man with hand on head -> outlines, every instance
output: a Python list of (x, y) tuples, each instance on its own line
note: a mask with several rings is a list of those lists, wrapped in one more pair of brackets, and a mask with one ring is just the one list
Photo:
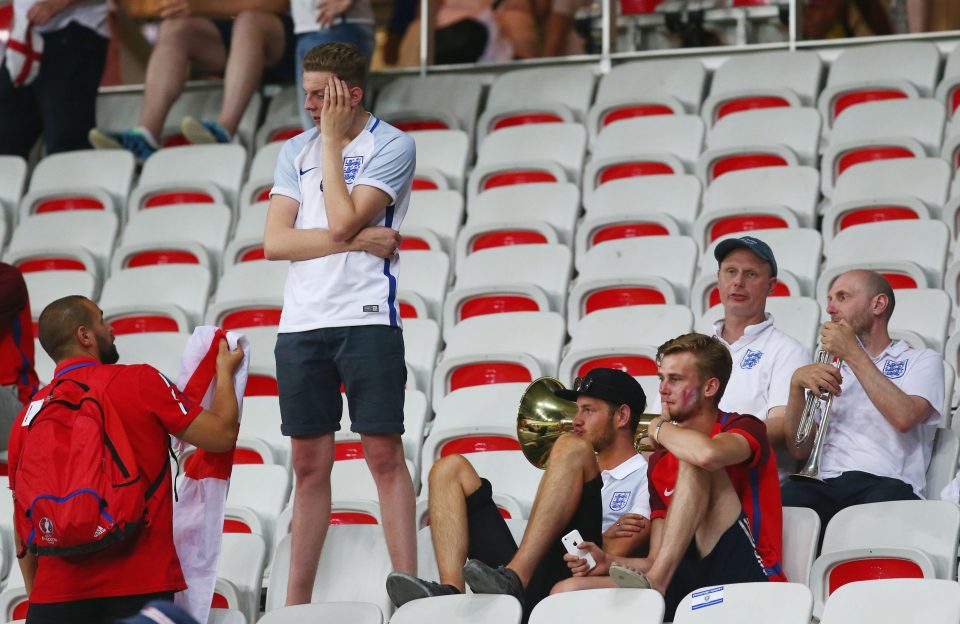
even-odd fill
[(429, 504), (433, 542), (440, 575), (440, 584), (393, 572), (387, 579), (387, 590), (397, 607), (413, 599), (465, 592), (465, 581), (475, 593), (506, 593), (519, 599), (528, 613), (559, 581), (570, 576), (563, 558), (565, 551), (560, 538), (576, 528), (585, 540), (602, 541), (605, 548), (620, 555), (636, 554), (645, 548), (649, 535), (646, 460), (633, 448), (636, 430), (647, 400), (636, 379), (621, 370), (597, 368), (575, 382), (572, 390), (555, 390), (557, 396), (577, 403), (572, 433), (561, 435), (554, 444), (519, 548), (493, 500), (490, 482), (480, 477), (466, 458), (454, 454), (438, 460), (431, 469), (429, 480)]
[(651, 457), (648, 475), (652, 525), (649, 557), (637, 559), (614, 556), (587, 542), (580, 547), (592, 555), (597, 565), (589, 571), (583, 559), (567, 554), (567, 562), (576, 577), (557, 586), (556, 592), (610, 585), (609, 579), (591, 580), (609, 574), (618, 586), (653, 588), (664, 595), (666, 603), (665, 621), (671, 621), (681, 600), (690, 592), (701, 587), (732, 583), (786, 580), (781, 569), (782, 512), (776, 467), (763, 423), (753, 416), (724, 412), (716, 406), (723, 396), (732, 365), (729, 351), (714, 338), (695, 333), (681, 336), (661, 345), (657, 354), (663, 415), (650, 422), (650, 436), (659, 450)]
[[(865, 503), (921, 498), (926, 482), (925, 477), (944, 400), (944, 373), (941, 355), (930, 349), (912, 349), (905, 341), (892, 339), (887, 328), (895, 305), (894, 292), (887, 280), (874, 271), (854, 270), (839, 275), (828, 288), (827, 312), (832, 320), (824, 325), (821, 334), (822, 349), (843, 363), (839, 369), (829, 363), (813, 364), (798, 369), (792, 377), (789, 402), (786, 412), (786, 430), (789, 441), (794, 439), (805, 404), (807, 391), (833, 395), (820, 466), (820, 482), (805, 479), (788, 482), (783, 488), (784, 505), (814, 508), (824, 529), (835, 513), (848, 506)], [(815, 423), (806, 442), (799, 449), (792, 443), (787, 446), (799, 460), (808, 458), (818, 429)]]
[(360, 434), (364, 457), (377, 485), (387, 546), (395, 570), (416, 573), (415, 496), (401, 441), (406, 367), (397, 293), (399, 228), (406, 213), (415, 166), (415, 147), (412, 138), (367, 112), (362, 104), (368, 61), (354, 45), (332, 42), (312, 49), (304, 57), (302, 79), (307, 109), (316, 127), (286, 142), (278, 159), (265, 227), (264, 248), (267, 260), (291, 260), (284, 291), (284, 301), (275, 353), (283, 434), (292, 437), (292, 460), (296, 481), (291, 531), (292, 549), (286, 604), (310, 603), (331, 509), (331, 474), (334, 457), (334, 433), (339, 430), (342, 412), (341, 383), (347, 398), (352, 430)]
[[(56, 365), (53, 382), (35, 395), (35, 401), (43, 398), (58, 380), (70, 380), (102, 390), (120, 415), (142, 479), (156, 483), (155, 491), (145, 500), (148, 520), (137, 534), (93, 553), (64, 557), (24, 554), (19, 561), (30, 603), (26, 621), (31, 624), (60, 624), (66, 622), (112, 624), (116, 619), (133, 615), (152, 600), (172, 600), (174, 593), (186, 587), (173, 539), (172, 499), (169, 457), (169, 434), (207, 451), (224, 452), (234, 448), (239, 430), (238, 409), (233, 377), (244, 357), (240, 347), (232, 351), (222, 339), (216, 362), (216, 389), (211, 410), (204, 410), (180, 392), (175, 385), (150, 365), (115, 365), (119, 358), (111, 328), (103, 320), (103, 313), (94, 302), (80, 296), (67, 296), (47, 305), (39, 317), (39, 341)], [(10, 434), (9, 457), (12, 476), (21, 477), (16, 471), (28, 406), (23, 409)], [(22, 550), (22, 536), (16, 533), (17, 549)]]

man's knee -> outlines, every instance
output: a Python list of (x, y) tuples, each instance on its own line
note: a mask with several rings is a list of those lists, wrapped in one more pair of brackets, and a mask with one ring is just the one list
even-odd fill
[(282, 28), (282, 23), (276, 14), (261, 11), (249, 10), (240, 13), (235, 17), (233, 25), (233, 38), (241, 36), (248, 36), (260, 34), (266, 34), (274, 27)]
[(585, 462), (589, 464), (595, 463), (595, 451), (591, 443), (580, 436), (573, 434), (565, 434), (558, 438), (554, 444), (550, 452), (550, 462), (558, 461), (563, 463), (572, 462)]
[(432, 465), (429, 476), (429, 483), (430, 489), (434, 489), (444, 484), (457, 483), (466, 491), (474, 481), (476, 485), (473, 490), (479, 487), (480, 478), (473, 466), (466, 458), (458, 454), (453, 454), (442, 458)]
[(294, 448), (291, 461), (292, 466), (298, 485), (305, 481), (310, 482), (329, 480), (334, 458), (332, 444), (320, 438), (308, 440), (294, 440)]
[(393, 473), (400, 469), (406, 469), (402, 441), (399, 434), (378, 434), (376, 435), (361, 435), (364, 454), (368, 467), (374, 476), (385, 475)]
[(202, 20), (206, 18), (190, 17), (174, 17), (162, 20), (160, 26), (158, 33), (157, 45), (169, 44), (172, 45), (184, 45), (190, 40), (198, 35), (198, 20)]

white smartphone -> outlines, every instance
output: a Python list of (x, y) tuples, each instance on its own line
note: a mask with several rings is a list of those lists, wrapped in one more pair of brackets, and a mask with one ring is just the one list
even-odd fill
[(579, 545), (584, 541), (581, 536), (578, 530), (575, 529), (560, 539), (568, 553), (586, 560), (588, 566), (588, 570), (592, 569), (597, 565), (591, 553), (579, 549)]

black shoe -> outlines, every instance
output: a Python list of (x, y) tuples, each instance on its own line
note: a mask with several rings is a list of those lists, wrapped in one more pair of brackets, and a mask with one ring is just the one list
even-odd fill
[(466, 581), (474, 593), (483, 594), (500, 594), (512, 596), (518, 600), (523, 606), (524, 602), (524, 589), (521, 581), (514, 571), (502, 565), (495, 569), (476, 559), (469, 559), (463, 567), (463, 574)]
[(422, 598), (438, 596), (462, 594), (460, 590), (452, 585), (442, 584), (424, 580), (408, 574), (399, 572), (391, 572), (388, 576), (386, 582), (387, 592), (394, 605), (398, 608), (410, 601)]

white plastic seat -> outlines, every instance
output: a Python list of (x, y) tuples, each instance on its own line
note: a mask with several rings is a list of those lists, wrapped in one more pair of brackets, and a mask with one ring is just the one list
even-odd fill
[[(403, 417), (404, 432), (401, 437), (405, 456), (414, 466), (415, 472), (420, 460), (420, 453), (424, 438), (424, 433), (427, 415), (428, 405), (425, 393), (417, 390), (405, 390)], [(337, 448), (337, 456), (348, 456), (352, 458), (363, 458), (363, 453), (360, 435), (351, 430), (351, 422), (349, 414), (349, 405), (346, 395), (342, 395), (342, 406), (341, 429), (335, 433), (335, 441)]]
[[(801, 227), (807, 228), (815, 226), (819, 196), (819, 172), (811, 167), (764, 167), (729, 172), (716, 180), (705, 190), (703, 201), (703, 214), (737, 208), (748, 214), (763, 214), (764, 210), (772, 208), (787, 208), (795, 215)], [(728, 223), (725, 228), (732, 231), (737, 228), (736, 223)]]
[(414, 139), (416, 145), (417, 169), (425, 168), (439, 171), (446, 177), (451, 187), (456, 190), (461, 191), (463, 187), (465, 171), (470, 147), (469, 137), (465, 131), (453, 129), (449, 130), (426, 130), (410, 132), (410, 136)]
[(278, 157), (285, 143), (281, 140), (265, 144), (257, 151), (252, 161), (248, 175), (242, 186), (239, 198), (239, 206), (241, 215), (250, 206), (256, 203), (269, 200), (269, 194), (274, 182), (274, 174)]
[(405, 318), (403, 324), (405, 358), (408, 368), (413, 374), (412, 378), (408, 373), (407, 390), (422, 389), (429, 398), (433, 372), (440, 347), (440, 339), (441, 335), (439, 325), (435, 320), (427, 318)]
[(25, 273), (23, 277), (27, 287), (29, 298), (31, 313), (34, 319), (38, 319), (40, 314), (47, 305), (60, 298), (70, 295), (81, 295), (92, 300), (96, 300), (96, 281), (93, 275), (85, 271), (38, 271)]
[(528, 68), (508, 71), (499, 75), (493, 82), (490, 88), (484, 110), (478, 122), (477, 139), (481, 141), (490, 133), (520, 123), (536, 123), (542, 119), (554, 122), (584, 122), (594, 89), (595, 77), (593, 68), (588, 65), (564, 66)]
[(658, 115), (624, 120), (604, 128), (599, 134), (593, 146), (592, 155), (584, 170), (583, 181), (584, 198), (588, 197), (600, 186), (615, 179), (648, 175), (677, 174), (691, 172), (703, 145), (705, 132), (702, 120), (694, 115)]
[(820, 142), (821, 118), (816, 110), (805, 108), (787, 107), (754, 110), (727, 116), (719, 120), (708, 133), (705, 150), (697, 161), (696, 173), (707, 186), (727, 172), (745, 169), (778, 166), (813, 165), (816, 161)]
[(563, 622), (585, 621), (595, 618), (601, 621), (623, 621), (628, 620), (637, 624), (658, 624), (662, 621), (665, 607), (663, 598), (657, 591), (615, 588), (561, 593), (549, 596), (537, 604), (530, 615), (529, 624), (552, 624)]
[[(180, 123), (184, 116), (190, 115), (198, 119), (217, 119), (223, 106), (223, 89), (218, 86), (212, 87), (206, 85), (184, 89), (169, 110), (161, 134), (161, 146), (168, 147), (184, 144), (186, 140), (181, 131)], [(235, 135), (234, 141), (245, 146), (252, 146), (257, 125), (260, 118), (261, 99), (259, 91), (254, 92), (239, 122)], [(137, 113), (135, 118), (120, 128), (125, 129), (137, 126), (139, 116)], [(143, 104), (138, 102), (137, 111)]]
[[(766, 312), (773, 316), (777, 328), (796, 340), (808, 350), (813, 350), (816, 346), (821, 325), (821, 307), (815, 300), (809, 297), (795, 296), (770, 296), (766, 302)], [(703, 333), (712, 334), (714, 329), (714, 323), (724, 317), (724, 310), (722, 304), (717, 304), (706, 310), (698, 319), (695, 330)]]
[[(382, 520), (379, 503), (375, 500), (363, 499), (338, 499), (331, 502), (331, 510), (330, 525), (351, 525), (362, 524), (377, 525), (382, 524)], [(274, 548), (286, 537), (291, 534), (291, 528), (293, 512), (292, 500), (290, 505), (285, 508), (278, 519), (276, 530)]]
[(266, 543), (263, 537), (258, 535), (237, 533), (226, 533), (222, 537), (220, 558), (218, 568), (218, 576), (231, 582), (238, 591), (241, 610), (249, 622), (256, 621), (259, 611), (264, 566), (266, 561)]
[[(667, 340), (690, 332), (693, 328), (694, 318), (688, 307), (680, 305), (641, 305), (604, 309), (588, 314), (575, 323), (571, 323), (568, 330), (572, 338), (557, 375), (562, 381), (584, 376), (590, 370), (597, 367), (619, 368), (634, 376), (656, 375), (658, 369), (654, 356), (658, 346)], [(632, 328), (626, 336), (623, 330), (627, 327)]]
[(283, 302), (283, 291), (289, 264), (285, 262), (260, 260), (240, 263), (225, 267), (225, 271), (218, 284), (215, 295), (207, 313), (207, 321), (227, 329), (265, 325), (270, 326), (278, 325), (280, 312)]
[(462, 193), (454, 190), (436, 190), (432, 191), (418, 191), (411, 193), (409, 207), (399, 231), (409, 243), (411, 237), (409, 232), (426, 229), (434, 233), (442, 244), (442, 250), (451, 255), (454, 250), (454, 243), (463, 220), (464, 208), (464, 201)]
[(926, 579), (881, 579), (847, 584), (842, 587), (830, 598), (820, 620), (824, 624), (895, 624), (906, 621), (921, 621), (927, 624), (954, 624), (960, 617), (960, 588), (956, 582)]
[[(311, 602), (346, 601), (373, 602), (383, 613), (389, 613), (393, 609), (385, 590), (386, 575), (392, 570), (382, 527), (378, 525), (341, 525), (329, 527), (320, 558)], [(287, 535), (277, 544), (271, 567), (270, 584), (267, 594), (265, 611), (269, 613), (284, 606), (287, 591), (291, 544), (291, 538)]]
[[(732, 232), (739, 235), (747, 235), (772, 230), (785, 230), (792, 231), (802, 227), (794, 211), (782, 206), (768, 206), (766, 207), (741, 207), (704, 211), (693, 224), (691, 235), (701, 248), (705, 248), (719, 237)], [(762, 169), (779, 169), (779, 167), (770, 167)]]
[(211, 144), (207, 145), (188, 145), (160, 150), (145, 162), (137, 186), (131, 194), (128, 204), (128, 213), (133, 213), (146, 207), (165, 205), (173, 203), (184, 203), (183, 195), (189, 195), (188, 202), (202, 201), (227, 204), (235, 210), (246, 164), (246, 152), (242, 146), (235, 144)]
[(176, 381), (179, 375), (181, 355), (191, 334), (186, 333), (166, 332), (149, 332), (117, 335), (115, 344), (120, 357), (119, 364), (150, 364), (172, 381)]
[(155, 209), (140, 211), (130, 215), (112, 260), (112, 271), (118, 271), (128, 267), (179, 262), (202, 264), (212, 267), (214, 274), (219, 274), (220, 259), (223, 254), (231, 224), (232, 214), (227, 206), (196, 204), (180, 204)]
[(431, 434), (449, 428), (456, 428), (474, 425), (491, 425), (504, 428), (516, 425), (516, 412), (520, 399), (528, 384), (523, 382), (473, 386), (460, 389), (447, 394), (434, 407), (436, 414), (431, 426)]
[(125, 150), (80, 150), (52, 154), (42, 159), (32, 173), (29, 190), (20, 203), (21, 216), (25, 217), (32, 214), (77, 208), (107, 210), (122, 216), (131, 186), (135, 167), (133, 155)]
[(447, 345), (442, 357), (434, 372), (432, 391), (434, 405), (446, 394), (461, 387), (494, 383), (531, 381), (545, 374), (550, 375), (556, 372), (565, 333), (563, 317), (555, 312), (508, 312), (472, 317), (461, 321), (449, 333), (446, 340)]
[(466, 224), (460, 232), (457, 238), (455, 263), (459, 274), (459, 269), (466, 257), (478, 251), (507, 247), (515, 248), (520, 247), (528, 251), (544, 245), (553, 246), (560, 244), (556, 230), (546, 221), (531, 219), (511, 219), (506, 221), (486, 222), (475, 222)]
[(248, 464), (236, 464), (233, 468), (227, 500), (227, 505), (251, 508), (259, 517), (263, 527), (266, 544), (272, 544), (277, 520), (287, 502), (290, 489), (290, 475), (286, 467), (278, 465)]
[(161, 314), (172, 305), (178, 307), (186, 316), (191, 325), (199, 324), (203, 318), (207, 302), (207, 294), (210, 290), (211, 276), (208, 268), (200, 265), (186, 264), (171, 264), (167, 265), (155, 265), (124, 269), (113, 273), (104, 285), (99, 304), (103, 307), (138, 307), (145, 312)]
[(815, 102), (823, 71), (823, 65), (818, 55), (812, 51), (771, 51), (732, 56), (714, 71), (710, 92), (701, 109), (701, 113), (707, 126), (711, 126), (720, 118), (757, 107), (812, 106)]
[[(809, 585), (814, 595), (814, 615), (821, 618), (824, 604), (833, 592), (835, 583), (840, 579), (851, 580), (877, 578), (878, 573), (884, 576), (914, 576), (918, 574), (923, 577), (955, 580), (957, 571), (955, 563), (960, 527), (960, 508), (950, 502), (934, 500), (910, 500), (854, 505), (841, 510), (831, 519), (825, 531), (820, 555), (814, 563), (810, 574)], [(863, 560), (869, 560), (869, 567), (864, 567)]]
[(702, 186), (696, 175), (671, 175), (639, 176), (613, 180), (605, 183), (584, 199), (585, 217), (577, 232), (577, 256), (584, 252), (602, 239), (606, 240), (619, 234), (616, 229), (608, 230), (602, 222), (622, 219), (618, 224), (634, 223), (652, 233), (669, 229), (669, 222), (675, 222), (681, 234), (689, 234), (693, 222), (699, 213)]
[[(930, 461), (927, 469), (924, 495), (928, 500), (938, 499), (946, 486), (955, 478), (957, 471), (957, 462), (960, 455), (960, 437), (947, 423), (946, 428), (942, 427), (937, 429)], [(949, 416), (942, 420), (949, 421)], [(949, 415), (949, 406), (946, 411)], [(951, 376), (953, 376), (951, 367)], [(952, 386), (952, 377), (950, 381)]]
[(462, 129), (468, 133), (472, 145), (483, 89), (482, 76), (459, 74), (436, 74), (425, 76), (401, 76), (384, 85), (379, 91), (374, 108), (377, 116), (405, 131), (427, 127), (432, 128)]
[(582, 125), (575, 123), (552, 123), (548, 124), (532, 124), (502, 129), (489, 135), (479, 145), (476, 166), (469, 176), (467, 195), (468, 201), (477, 194), (488, 189), (517, 183), (579, 181), (584, 159), (586, 143), (586, 131)]
[(937, 99), (941, 101), (945, 104), (948, 118), (954, 117), (957, 109), (960, 104), (960, 48), (955, 47), (947, 56), (942, 80), (937, 86), (935, 94)]
[(50, 358), (39, 343), (39, 338), (34, 338), (34, 367), (38, 377), (41, 387), (52, 381), (56, 365)]
[[(27, 163), (22, 157), (10, 155), (0, 155), (0, 213), (8, 232), (12, 230), (17, 221), (19, 203), (24, 190), (27, 177)], [(6, 238), (0, 239), (0, 245), (6, 242)]]
[(556, 232), (560, 242), (569, 246), (572, 241), (574, 228), (579, 209), (579, 191), (574, 183), (536, 183), (507, 186), (488, 190), (473, 198), (468, 208), (467, 225), (520, 222), (531, 220), (542, 221), (549, 224)]
[(401, 269), (398, 281), (398, 299), (402, 306), (405, 300), (404, 293), (411, 292), (420, 296), (426, 304), (430, 319), (440, 319), (442, 307), (450, 277), (450, 260), (448, 255), (442, 251), (412, 250), (401, 252)]
[(430, 600), (414, 600), (403, 605), (390, 620), (392, 624), (418, 624), (422, 622), (443, 622), (447, 624), (517, 624), (521, 621), (522, 609), (520, 603), (512, 596), (498, 595), (469, 594), (465, 595), (441, 596)]
[(826, 86), (820, 95), (818, 105), (827, 125), (832, 127), (839, 115), (864, 102), (887, 98), (932, 98), (939, 73), (940, 54), (936, 45), (929, 42), (898, 42), (890, 44), (853, 47), (843, 50), (831, 63)]
[(237, 609), (221, 608), (212, 608), (206, 624), (248, 624), (247, 619), (243, 612)]
[(273, 451), (275, 460), (281, 465), (289, 466), (291, 449), (290, 438), (281, 434), (280, 429), (280, 414), (278, 396), (252, 396), (245, 397), (239, 435), (243, 438), (261, 440), (269, 445)]
[(950, 316), (952, 307), (950, 298), (942, 289), (936, 288), (900, 289), (896, 294), (896, 304), (889, 324), (890, 330), (905, 330), (915, 332), (922, 336), (926, 345), (942, 354), (947, 337)]
[(939, 155), (943, 136), (945, 115), (942, 104), (932, 99), (909, 99), (872, 102), (852, 107), (839, 118), (832, 131), (829, 144), (821, 160), (821, 192), (830, 198), (839, 177), (847, 170), (863, 162), (897, 158), (920, 158)]
[[(939, 287), (943, 280), (949, 234), (947, 227), (942, 222), (930, 220), (902, 220), (904, 221), (870, 223), (843, 230), (835, 237), (826, 250), (827, 262), (817, 284), (817, 301), (824, 301), (829, 284), (836, 275), (852, 268), (869, 268), (880, 271), (891, 283), (894, 288), (910, 288)], [(896, 244), (877, 244), (881, 241), (896, 241)]]
[(579, 276), (572, 285), (568, 306), (568, 318), (575, 319), (594, 310), (619, 305), (634, 305), (644, 303), (686, 303), (697, 262), (697, 246), (691, 238), (682, 236), (652, 236), (613, 240), (593, 246), (581, 257), (576, 258)]
[[(261, 248), (261, 252), (267, 213), (269, 206), (269, 202), (261, 201), (252, 204), (244, 208), (240, 213), (233, 236), (230, 242), (232, 243), (238, 240), (252, 240), (257, 242)], [(231, 257), (226, 253), (224, 265), (242, 261), (241, 257)]]
[(256, 131), (254, 144), (258, 150), (274, 142), (282, 144), (286, 140), (303, 132), (303, 120), (301, 116), (301, 106), (295, 84), (280, 88), (282, 89), (270, 99), (262, 125)]
[[(63, 250), (79, 248), (89, 253), (96, 261), (99, 276), (106, 274), (107, 263), (112, 252), (118, 230), (119, 220), (116, 212), (75, 210), (34, 215), (22, 219), (12, 235), (7, 254), (24, 254), (37, 250)], [(47, 257), (63, 257), (55, 255)]]
[(814, 600), (810, 591), (804, 584), (791, 582), (787, 583), (760, 582), (756, 583), (737, 583), (699, 589), (685, 596), (676, 609), (674, 624), (732, 624), (742, 622), (757, 622), (774, 621), (784, 624), (809, 624)]
[[(464, 454), (463, 457), (469, 461), (478, 475), (490, 481), (493, 492), (497, 495), (508, 495), (520, 504), (524, 517), (528, 517), (541, 479), (545, 472), (533, 466), (519, 450), (499, 450)], [(425, 454), (422, 459), (421, 497), (426, 497), (429, 492), (429, 472), (438, 457)]]
[[(789, 582), (806, 585), (814, 561), (816, 557), (821, 526), (820, 518), (814, 510), (802, 507), (783, 507), (782, 556), (783, 572)], [(810, 608), (812, 609), (812, 595)]]
[[(952, 229), (954, 227), (942, 210), (947, 201), (951, 175), (950, 167), (940, 158), (924, 158), (883, 160), (864, 163), (852, 168), (839, 178), (831, 200), (833, 210), (847, 210), (866, 200), (873, 200), (885, 206), (899, 206), (898, 202), (910, 197), (921, 201), (934, 219), (942, 216)], [(824, 226), (824, 234), (832, 236)]]
[(383, 614), (378, 606), (368, 602), (326, 602), (282, 607), (268, 613), (258, 620), (258, 624), (300, 624), (304, 622), (349, 622), (353, 624), (383, 624)]

